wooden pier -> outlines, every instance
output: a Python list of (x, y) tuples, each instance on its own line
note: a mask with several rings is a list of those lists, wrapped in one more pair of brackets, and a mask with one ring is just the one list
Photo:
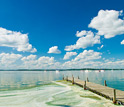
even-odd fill
[(65, 79), (63, 76), (63, 79), (69, 81), (73, 83), (71, 84), (75, 84), (84, 88), (84, 90), (88, 90), (99, 95), (104, 97), (113, 101), (114, 104), (119, 104), (124, 105), (124, 91), (119, 90), (108, 87), (107, 86), (106, 81), (104, 81), (104, 86), (102, 85), (90, 82), (89, 83), (89, 79), (87, 77), (87, 81), (80, 80), (78, 75), (78, 78), (74, 78), (72, 75), (72, 77), (68, 77), (68, 75)]

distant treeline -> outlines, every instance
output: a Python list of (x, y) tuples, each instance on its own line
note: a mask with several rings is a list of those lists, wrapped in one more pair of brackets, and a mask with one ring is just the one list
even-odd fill
[(0, 71), (57, 71), (55, 70), (63, 71), (71, 71), (84, 70), (124, 70), (124, 69), (113, 69), (103, 68), (97, 69), (99, 68), (83, 68), (79, 69), (0, 69)]

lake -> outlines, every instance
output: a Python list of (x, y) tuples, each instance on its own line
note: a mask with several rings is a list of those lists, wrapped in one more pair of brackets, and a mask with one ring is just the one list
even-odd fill
[(73, 71), (59, 71), (61, 72), (57, 73), (54, 71), (46, 71), (48, 72), (40, 71), (0, 71), (0, 107), (52, 107), (50, 106), (69, 107), (75, 106), (82, 107), (93, 107), (91, 106), (99, 107), (110, 107), (114, 106), (111, 101), (105, 99), (88, 91), (84, 91), (81, 87), (76, 86), (72, 86), (70, 83), (56, 82), (58, 80), (62, 80), (63, 75), (68, 76), (70, 76), (74, 75), (77, 79), (78, 75), (82, 80), (86, 80), (87, 76), (89, 79), (89, 81), (100, 84), (104, 85), (104, 80), (106, 80), (109, 87), (115, 88), (124, 91), (124, 71), (120, 70), (121, 71), (113, 71), (97, 72), (93, 71), (89, 72)]

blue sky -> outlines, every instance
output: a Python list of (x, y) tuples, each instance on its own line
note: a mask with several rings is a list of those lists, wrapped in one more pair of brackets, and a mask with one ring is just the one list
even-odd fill
[[(118, 64), (123, 63), (123, 65), (118, 67), (122, 68), (124, 63), (123, 61), (124, 59), (124, 45), (121, 43), (124, 38), (124, 29), (123, 31), (124, 24), (123, 19), (124, 15), (120, 15), (122, 9), (124, 10), (123, 6), (124, 2), (123, 0), (106, 0), (102, 1), (96, 0), (17, 0), (0, 0), (0, 22), (1, 32), (6, 32), (1, 34), (0, 47), (0, 54), (2, 54), (0, 57), (0, 66), (9, 61), (5, 58), (11, 59), (8, 65), (12, 64), (9, 68), (17, 67), (15, 68), (31, 68), (32, 66), (31, 62), (35, 65), (34, 69), (35, 68), (65, 68), (65, 64), (69, 63), (70, 67), (66, 65), (66, 68), (74, 68), (72, 67), (78, 68), (89, 67), (89, 65), (86, 65), (89, 61), (97, 64), (92, 66), (97, 68), (100, 62), (101, 66), (99, 67), (108, 67), (108, 65), (105, 65), (106, 61), (113, 64), (112, 68), (113, 67)], [(79, 31), (79, 32), (83, 31), (90, 31), (95, 35), (90, 39), (93, 40), (97, 34), (99, 37), (97, 43), (94, 42), (96, 40), (95, 38), (92, 44), (90, 41), (86, 44), (82, 44), (83, 43), (87, 42), (87, 39), (79, 40), (81, 41), (82, 48), (78, 45), (75, 49), (68, 51), (64, 50), (66, 46), (74, 45), (78, 39), (84, 36), (88, 35), (88, 33), (80, 37), (76, 37), (76, 32)], [(91, 22), (97, 16), (101, 9), (101, 14), (105, 14), (109, 11), (107, 15), (102, 19), (96, 23), (89, 27), (88, 27)], [(50, 58), (54, 58), (52, 62), (45, 62), (48, 63), (53, 63), (50, 65), (46, 65), (37, 61), (39, 57), (44, 58), (42, 57), (48, 58), (43, 60), (51, 60)], [(89, 50), (93, 51), (92, 55), (96, 52), (101, 53), (96, 57), (100, 58), (92, 59), (90, 58), (88, 59), (90, 51)], [(111, 24), (113, 26), (112, 29), (104, 30), (106, 26), (108, 20), (109, 27), (110, 28)], [(114, 22), (121, 23), (122, 24), (115, 24), (109, 23), (109, 20), (112, 18)], [(73, 53), (68, 53), (67, 58), (63, 59), (66, 53), (67, 52), (75, 52)], [(102, 20), (103, 22), (103, 27), (98, 28)], [(76, 57), (80, 54), (80, 58), (77, 63)], [(115, 16), (119, 14), (117, 19), (114, 19), (114, 13), (116, 13)], [(33, 57), (35, 61), (29, 61), (26, 61)], [(12, 33), (8, 35), (9, 31), (17, 32), (16, 33)], [(85, 56), (84, 50), (87, 50), (87, 56)], [(103, 48), (99, 49), (97, 48), (102, 46), (103, 44)], [(122, 22), (118, 22), (118, 19), (121, 19)], [(78, 66), (73, 66), (73, 64), (76, 65), (78, 62)], [(53, 48), (51, 51), (49, 50), (52, 46)], [(20, 35), (16, 34), (18, 32), (20, 32)], [(19, 63), (19, 65), (15, 65), (15, 63)], [(24, 38), (19, 37), (24, 35)], [(99, 31), (103, 33), (98, 34)], [(18, 35), (17, 37), (11, 35)], [(40, 63), (39, 66), (35, 64)], [(110, 16), (111, 18), (105, 19)], [(114, 34), (110, 34), (114, 31)], [(113, 37), (107, 37), (111, 35)], [(35, 55), (33, 56), (27, 57), (31, 55)], [(40, 67), (40, 64), (44, 66)], [(64, 67), (60, 67), (61, 64)], [(3, 31), (6, 29), (8, 31)], [(26, 41), (24, 43), (21, 41)], [(13, 58), (14, 56), (18, 58)], [(116, 62), (119, 60), (120, 62)], [(22, 66), (20, 67), (20, 63)], [(81, 66), (85, 65), (87, 66)], [(112, 12), (113, 9), (113, 14)], [(9, 35), (9, 40), (8, 38)]]

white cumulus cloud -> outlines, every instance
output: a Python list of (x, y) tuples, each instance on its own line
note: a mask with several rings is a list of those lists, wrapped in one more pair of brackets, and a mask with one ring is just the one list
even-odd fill
[(79, 54), (73, 59), (69, 61), (67, 61), (63, 63), (57, 62), (54, 57), (42, 56), (39, 57), (36, 55), (23, 56), (21, 54), (7, 53), (1, 53), (0, 56), (0, 68), (3, 69), (34, 69), (57, 69), (62, 68), (60, 69), (67, 68), (98, 68), (123, 68), (124, 66), (124, 60), (122, 59), (115, 60), (113, 57), (113, 59), (111, 58), (106, 60), (102, 58), (101, 59), (102, 53), (93, 51), (94, 50), (84, 50), (83, 52)]
[(81, 37), (77, 40), (76, 44), (68, 46), (65, 47), (66, 52), (67, 51), (70, 51), (76, 49), (80, 49), (81, 48), (85, 49), (85, 48), (94, 46), (94, 44), (100, 44), (100, 36), (96, 35), (94, 35), (94, 33), (90, 31), (89, 30), (86, 34), (86, 36)]
[(90, 25), (89, 23), (89, 27), (94, 28), (97, 30), (98, 30), (98, 35), (104, 35), (105, 38), (111, 38), (117, 36), (115, 35), (119, 35), (124, 34), (124, 20), (118, 17), (121, 16), (123, 11), (109, 10), (100, 10), (98, 13), (98, 15), (92, 19)]
[(20, 60), (24, 61), (22, 63), (22, 67), (25, 68), (32, 68), (36, 69), (40, 68), (44, 69), (48, 69), (51, 68), (49, 69), (60, 67), (60, 66), (59, 62), (55, 62), (57, 61), (53, 58), (55, 57), (42, 56), (38, 58), (37, 57), (36, 55), (30, 55), (26, 57), (24, 57)]
[(82, 32), (77, 31), (76, 34), (77, 37), (81, 37), (87, 34), (87, 31), (85, 30), (80, 31)]
[(84, 50), (82, 53), (78, 54), (75, 58), (70, 61), (68, 61), (64, 63), (63, 64), (64, 67), (67, 68), (82, 68), (89, 67), (93, 67), (99, 64), (94, 62), (96, 62), (96, 60), (101, 59), (101, 57), (102, 53), (98, 52), (96, 52), (93, 50)]
[(71, 58), (69, 57), (75, 56), (73, 55), (77, 55), (77, 53), (75, 52), (66, 52), (66, 54), (65, 54), (63, 59), (66, 60)]
[(32, 55), (32, 54), (26, 57), (24, 57), (20, 60), (25, 61), (35, 60), (37, 56), (36, 55)]
[(9, 64), (13, 64), (14, 63), (22, 57), (22, 55), (18, 54), (10, 53), (12, 54), (8, 53), (1, 53), (0, 56), (0, 64), (4, 64), (6, 66), (7, 65), (8, 67)]
[(58, 49), (58, 46), (54, 46), (50, 48), (49, 49), (48, 53), (52, 53), (59, 54), (62, 52)]
[(19, 32), (8, 30), (4, 28), (0, 27), (0, 46), (9, 47), (10, 47), (17, 50), (17, 51), (30, 52), (36, 52), (37, 51), (35, 47), (34, 49), (31, 44), (29, 42), (28, 35), (27, 34), (23, 34)]
[(61, 63), (56, 61), (54, 57), (42, 56), (38, 57), (37, 55), (33, 55), (31, 54), (27, 56), (24, 56), (20, 54), (8, 53), (0, 53), (0, 68), (3, 69), (55, 69), (62, 68), (62, 64)]
[(91, 60), (100, 59), (101, 57), (101, 53), (99, 52), (94, 52), (94, 50), (84, 50), (84, 51), (77, 56), (76, 56), (74, 60), (77, 61), (77, 60), (86, 61)]

